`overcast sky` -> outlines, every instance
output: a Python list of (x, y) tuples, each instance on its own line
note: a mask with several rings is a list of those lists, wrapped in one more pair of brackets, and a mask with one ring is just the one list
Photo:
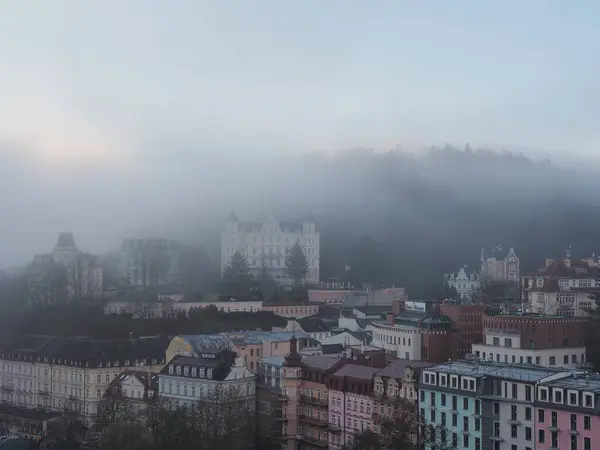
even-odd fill
[(0, 3), (0, 159), (3, 168), (0, 198), (4, 211), (0, 225), (5, 253), (22, 257), (51, 245), (58, 230), (74, 229), (90, 247), (115, 240), (114, 230), (138, 226), (139, 211), (169, 204), (204, 167), (190, 167), (190, 162), (224, 160), (234, 154), (237, 162), (265, 155), (360, 146), (410, 148), (444, 143), (518, 146), (594, 157), (600, 147), (600, 2), (545, 0), (512, 1), (292, 0), (173, 0), (5, 0)]

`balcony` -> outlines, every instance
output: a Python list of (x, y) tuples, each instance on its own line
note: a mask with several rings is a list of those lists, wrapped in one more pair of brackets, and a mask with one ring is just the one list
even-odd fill
[(13, 392), (14, 389), (10, 386), (2, 386), (0, 389), (1, 390), (5, 392)]
[(46, 389), (42, 389), (38, 391), (39, 395), (44, 396), (49, 396), (50, 394), (50, 392)]
[(328, 448), (329, 444), (328, 440), (321, 440), (308, 436), (302, 435), (298, 435), (297, 437), (299, 441), (305, 443), (310, 444), (310, 445), (324, 448)]
[(302, 402), (318, 406), (328, 406), (328, 398), (319, 398), (312, 396), (305, 395), (301, 395), (301, 400)]
[(341, 427), (333, 423), (329, 423), (328, 426), (329, 431), (337, 433), (342, 431)]
[(316, 426), (321, 427), (328, 427), (329, 423), (327, 419), (323, 419), (315, 417), (311, 417), (304, 415), (300, 415), (299, 417), (301, 423), (305, 423)]

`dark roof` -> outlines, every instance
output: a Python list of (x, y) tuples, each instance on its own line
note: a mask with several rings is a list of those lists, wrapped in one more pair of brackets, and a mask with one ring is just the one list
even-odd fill
[(359, 327), (363, 329), (364, 329), (373, 322), (372, 321), (371, 319), (356, 319), (356, 322)]
[(326, 306), (322, 306), (321, 304), (317, 303), (318, 306), (319, 304), (319, 311), (316, 315), (311, 317), (319, 317), (323, 319), (330, 319), (337, 320), (340, 316), (340, 308), (336, 307)]
[(59, 338), (48, 336), (20, 335), (10, 342), (0, 347), (0, 355), (5, 358), (19, 360), (30, 361), (47, 359), (51, 363), (76, 366), (83, 365), (91, 366), (109, 363), (113, 366), (133, 365), (139, 361), (158, 364), (164, 362), (165, 354), (171, 339), (167, 336), (156, 336), (114, 340), (101, 340), (84, 337)]
[(118, 375), (109, 385), (104, 395), (106, 397), (120, 396), (121, 392), (121, 383), (125, 381), (130, 377), (135, 377), (144, 387), (144, 392), (142, 400), (149, 402), (157, 397), (149, 397), (149, 391), (156, 391), (158, 387), (158, 374), (150, 373), (138, 370), (126, 370)]
[[(214, 359), (209, 358), (182, 356), (175, 356), (159, 373), (160, 376), (171, 376), (193, 378), (209, 378), (206, 369), (201, 376), (200, 370), (196, 372), (196, 376), (194, 377), (190, 370), (185, 376), (185, 368), (212, 369), (212, 376), (210, 379), (216, 381), (224, 381), (229, 374), (235, 361), (235, 353), (228, 350), (223, 350), (216, 354)], [(182, 368), (180, 374), (176, 374), (177, 366)], [(174, 367), (173, 373), (170, 373), (170, 366)]]
[(392, 306), (390, 305), (383, 305), (385, 306), (377, 305), (367, 305), (363, 306), (358, 306), (353, 309), (355, 309), (367, 315), (381, 314), (392, 311)]
[(374, 376), (380, 369), (378, 368), (372, 367), (353, 364), (346, 364), (334, 373), (333, 376), (340, 377), (346, 377), (359, 380), (371, 380)]
[(568, 268), (563, 261), (554, 261), (546, 267), (544, 267), (537, 272), (536, 276), (540, 276), (552, 278), (595, 278), (600, 277), (600, 270), (598, 267), (590, 266), (587, 261), (577, 260), (571, 260)]
[(370, 344), (373, 338), (372, 337), (372, 333), (368, 332), (360, 331), (347, 331), (348, 334), (366, 344)]
[(0, 444), (0, 450), (30, 450), (32, 441), (20, 438), (16, 438), (12, 439), (9, 439), (1, 443)]
[(72, 248), (76, 247), (73, 233), (69, 232), (61, 232), (58, 237), (56, 245), (57, 249), (59, 247), (63, 247)]
[(61, 416), (61, 413), (35, 409), (23, 408), (6, 404), (0, 404), (0, 415), (10, 416), (20, 418), (28, 419), (33, 420), (44, 421), (52, 419)]
[(377, 373), (378, 376), (385, 377), (397, 378), (398, 379), (403, 378), (406, 368), (410, 367), (412, 370), (418, 369), (422, 369), (434, 366), (435, 364), (424, 361), (416, 360), (397, 359)]
[(304, 332), (308, 333), (321, 332), (325, 332), (331, 330), (324, 322), (321, 318), (312, 316), (313, 317), (309, 317), (301, 318), (296, 320)]
[(327, 355), (338, 354), (343, 352), (343, 345), (341, 344), (322, 344), (322, 349), (323, 355)]
[(315, 369), (323, 371), (327, 371), (339, 365), (343, 364), (343, 361), (335, 357), (322, 355), (313, 355), (311, 356), (307, 356), (302, 359), (303, 364), (309, 369)]

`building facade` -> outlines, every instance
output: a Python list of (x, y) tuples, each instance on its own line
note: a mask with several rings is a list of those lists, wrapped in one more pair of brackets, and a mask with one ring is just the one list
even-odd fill
[(577, 368), (586, 366), (586, 349), (584, 343), (585, 319), (580, 317), (541, 316), (534, 314), (489, 314), (483, 316), (484, 332), (484, 342), (480, 344), (473, 344), (472, 351), (479, 359), (512, 364), (532, 364), (551, 367)]
[(286, 318), (298, 318), (309, 317), (315, 315), (319, 313), (319, 306), (315, 304), (305, 305), (277, 305), (270, 304), (266, 305), (263, 305), (262, 310), (272, 312), (276, 315)]
[(597, 448), (600, 444), (600, 380), (597, 375), (572, 375), (572, 376), (554, 381), (538, 384), (534, 416), (536, 432), (534, 436), (535, 448), (542, 450), (546, 450), (554, 448), (572, 450), (591, 450)]
[(544, 267), (531, 276), (522, 277), (521, 284), (523, 302), (529, 312), (548, 315), (571, 316), (589, 316), (589, 310), (596, 308), (595, 302), (589, 296), (600, 293), (600, 285), (597, 280), (600, 276), (600, 267), (596, 258), (591, 258), (584, 260), (574, 260), (569, 257), (562, 260), (547, 259)]
[(484, 249), (482, 249), (480, 261), (481, 265), (480, 270), (480, 280), (482, 284), (494, 282), (499, 282), (518, 283), (520, 279), (520, 261), (512, 247), (505, 258), (498, 256), (502, 250), (501, 247), (496, 247), (490, 256), (486, 256)]
[(289, 284), (293, 283), (286, 271), (285, 259), (291, 248), (297, 243), (301, 246), (308, 264), (308, 270), (305, 281), (309, 284), (319, 284), (320, 236), (313, 220), (309, 219), (297, 223), (285, 222), (280, 222), (271, 217), (259, 222), (240, 222), (235, 215), (231, 214), (228, 219), (225, 229), (221, 236), (221, 267), (223, 271), (235, 253), (238, 252), (244, 256), (248, 262), (251, 273), (258, 279), (264, 271), (277, 282), (283, 284)]
[(98, 419), (99, 406), (103, 401), (104, 395), (111, 382), (124, 371), (135, 368), (142, 371), (156, 371), (161, 369), (165, 362), (165, 353), (169, 340), (165, 337), (153, 337), (110, 341), (96, 340), (88, 338), (60, 338), (24, 335), (17, 338), (12, 342), (4, 344), (0, 350), (0, 398), (2, 402), (20, 408), (53, 411), (71, 411), (77, 413), (90, 425)]
[(120, 255), (120, 270), (121, 276), (129, 285), (136, 286), (180, 285), (181, 280), (181, 270), (180, 261), (181, 245), (177, 242), (162, 238), (127, 238), (122, 241)]
[(186, 406), (193, 407), (202, 399), (211, 399), (215, 401), (238, 399), (254, 409), (256, 390), (256, 376), (245, 367), (244, 360), (228, 349), (220, 350), (207, 350), (196, 357), (184, 356), (175, 356), (160, 372), (158, 378), (160, 398), (167, 404), (174, 408)]
[(465, 268), (462, 268), (456, 273), (445, 274), (445, 283), (450, 287), (456, 290), (458, 297), (463, 300), (471, 299), (476, 292), (480, 289), (479, 273), (472, 273), (468, 274), (465, 270)]

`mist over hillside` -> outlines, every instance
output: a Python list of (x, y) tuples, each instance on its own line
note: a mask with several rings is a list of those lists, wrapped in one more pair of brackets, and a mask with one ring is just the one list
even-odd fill
[(561, 257), (570, 244), (575, 255), (589, 256), (593, 252), (600, 253), (600, 203), (596, 195), (600, 184), (595, 173), (559, 167), (547, 161), (535, 162), (520, 154), (472, 149), (458, 149), (448, 146), (441, 149), (434, 148), (419, 156), (393, 151), (382, 153), (365, 150), (343, 152), (328, 158), (305, 158), (302, 164), (289, 170), (287, 180), (269, 196), (272, 212), (283, 217), (298, 217), (308, 212), (314, 215), (321, 229), (321, 276), (343, 276), (344, 263), (368, 269), (367, 281), (407, 286), (413, 297), (430, 296), (441, 282), (443, 274), (467, 264), (476, 269), (482, 246), (489, 250), (501, 243), (506, 250), (513, 246), (521, 259), (523, 271), (534, 270), (547, 257)]

